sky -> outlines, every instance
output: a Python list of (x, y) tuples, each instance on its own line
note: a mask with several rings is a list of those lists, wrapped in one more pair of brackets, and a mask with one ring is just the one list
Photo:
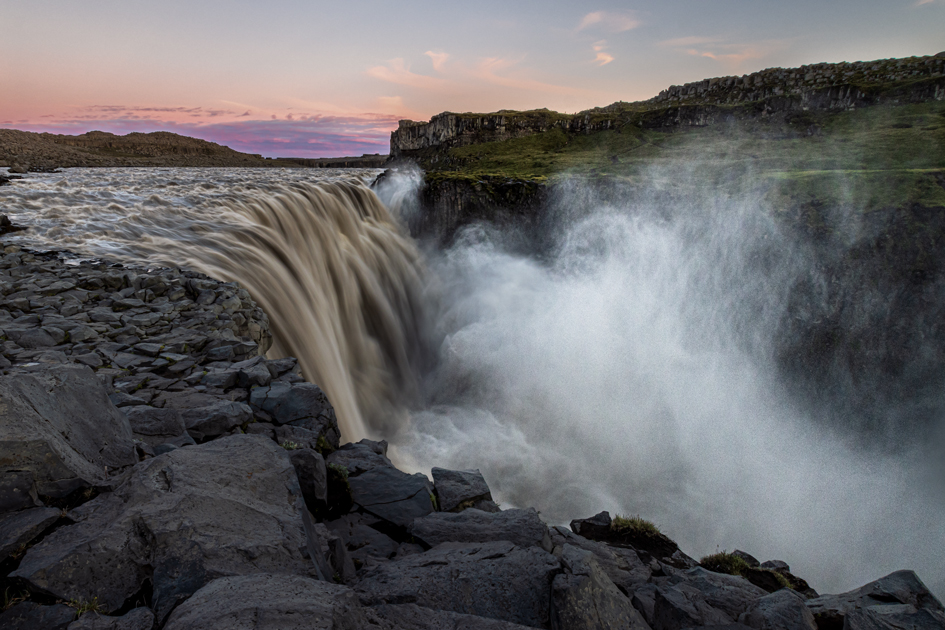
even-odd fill
[(269, 156), (324, 157), (388, 152), (390, 133), (401, 119), (425, 120), (442, 111), (472, 112), (542, 108), (571, 113), (617, 101), (644, 100), (669, 86), (719, 76), (746, 74), (766, 68), (935, 54), (945, 49), (945, 0), (662, 0), (573, 2), (564, 0), (451, 2), (437, 1), (206, 0), (0, 0), (0, 127), (71, 134), (100, 130), (123, 134), (133, 131), (170, 131), (222, 143), (237, 150)]

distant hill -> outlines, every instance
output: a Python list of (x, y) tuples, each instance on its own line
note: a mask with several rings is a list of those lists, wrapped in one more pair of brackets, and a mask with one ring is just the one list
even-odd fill
[(63, 167), (153, 166), (160, 167), (177, 166), (200, 167), (301, 167), (299, 161), (264, 158), (260, 155), (242, 153), (216, 143), (168, 132), (132, 133), (123, 136), (96, 130), (77, 136), (27, 132), (11, 129), (0, 129), (0, 166), (17, 166), (17, 170), (48, 171)]

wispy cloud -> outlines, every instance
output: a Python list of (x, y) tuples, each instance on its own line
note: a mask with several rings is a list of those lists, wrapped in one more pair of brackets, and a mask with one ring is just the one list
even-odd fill
[(443, 70), (446, 63), (451, 55), (443, 52), (426, 51), (424, 54), (431, 58), (432, 64), (435, 70), (439, 72)]
[(367, 74), (373, 77), (387, 82), (424, 89), (435, 89), (442, 86), (442, 80), (438, 78), (419, 74), (412, 72), (405, 62), (403, 58), (390, 59), (385, 65), (376, 66), (368, 69)]
[(683, 54), (710, 59), (719, 62), (732, 71), (736, 70), (747, 61), (764, 58), (781, 49), (787, 44), (781, 40), (769, 40), (758, 42), (730, 42), (720, 38), (696, 36), (666, 40), (657, 44), (662, 47), (673, 49)]
[(601, 30), (605, 32), (616, 33), (627, 31), (638, 27), (640, 23), (633, 12), (618, 12), (596, 11), (587, 14), (583, 17), (577, 29), (579, 31), (592, 28)]
[(920, 7), (925, 5), (937, 3), (940, 0), (919, 0), (912, 6), (916, 7)]
[(605, 39), (595, 43), (592, 47), (593, 50), (596, 54), (595, 62), (600, 66), (605, 65), (614, 61), (614, 57), (605, 51), (606, 43)]

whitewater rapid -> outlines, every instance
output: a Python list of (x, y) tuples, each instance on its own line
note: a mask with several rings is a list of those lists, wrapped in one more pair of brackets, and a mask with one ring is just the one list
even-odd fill
[(39, 174), (0, 189), (0, 211), (30, 230), (8, 239), (36, 248), (65, 249), (140, 265), (183, 266), (243, 284), (268, 313), (276, 336), (272, 354), (297, 356), (305, 376), (325, 389), (337, 410), (345, 440), (386, 437), (404, 467), (480, 468), (503, 506), (536, 506), (547, 521), (559, 524), (603, 510), (649, 517), (693, 556), (740, 548), (762, 559), (783, 558), (818, 590), (839, 592), (901, 568), (914, 568), (940, 596), (945, 586), (945, 496), (927, 461), (939, 451), (911, 444), (894, 454), (870, 449), (813, 421), (793, 405), (763, 353), (750, 353), (734, 338), (754, 334), (763, 346), (766, 322), (783, 311), (777, 287), (805, 266), (804, 252), (784, 244), (774, 273), (758, 275), (752, 245), (777, 239), (777, 230), (756, 209), (757, 199), (699, 199), (682, 214), (694, 219), (677, 223), (629, 205), (601, 204), (560, 224), (552, 251), (540, 260), (504, 248), (504, 235), (485, 226), (470, 227), (448, 249), (414, 242), (402, 228), (419, 180), (415, 175), (387, 181), (376, 195), (368, 186), (381, 171), (230, 169), (71, 169), (59, 174)]

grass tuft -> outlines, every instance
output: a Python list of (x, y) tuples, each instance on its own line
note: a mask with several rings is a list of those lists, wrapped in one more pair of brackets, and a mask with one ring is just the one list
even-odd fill
[(616, 515), (611, 522), (611, 531), (618, 534), (631, 534), (639, 536), (647, 536), (651, 537), (658, 536), (662, 534), (657, 526), (651, 522), (639, 516), (630, 516)]
[(700, 565), (704, 568), (710, 571), (731, 575), (745, 577), (750, 567), (742, 557), (723, 551), (718, 553), (703, 557), (700, 561)]

